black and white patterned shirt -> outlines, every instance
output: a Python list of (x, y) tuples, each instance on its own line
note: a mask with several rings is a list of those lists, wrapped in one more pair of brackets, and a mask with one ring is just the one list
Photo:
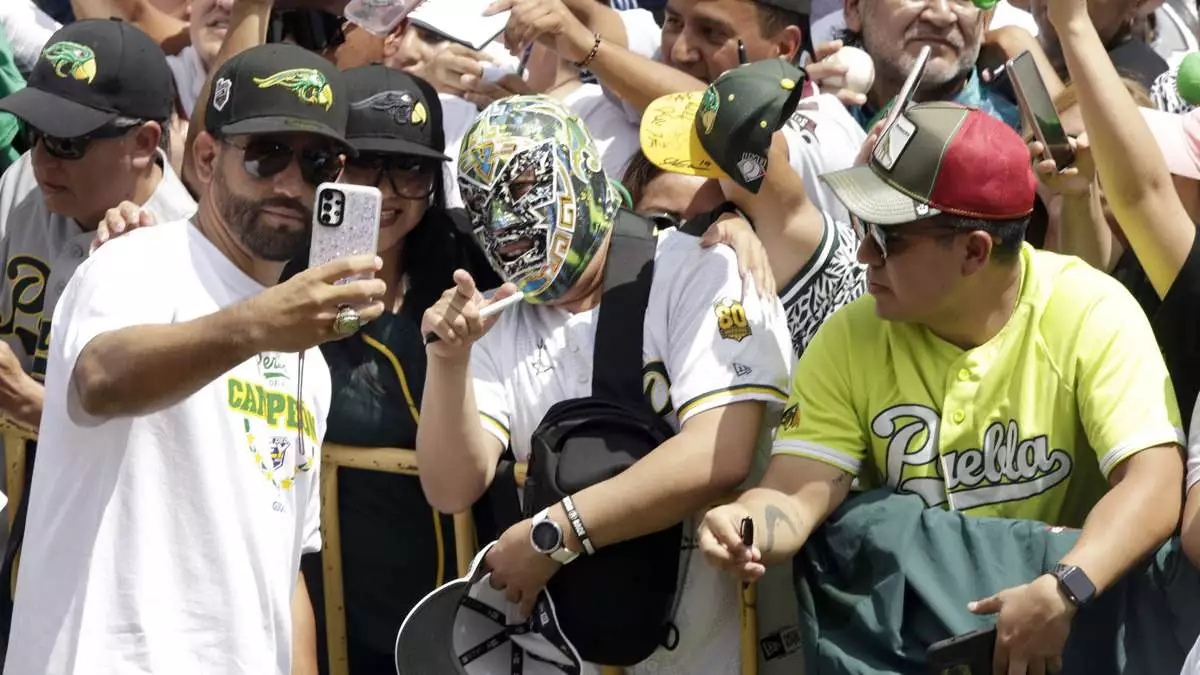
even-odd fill
[(859, 297), (866, 291), (866, 267), (856, 261), (858, 240), (849, 224), (835, 221), (823, 212), (823, 235), (820, 243), (806, 264), (780, 292), (780, 298), (786, 311), (787, 323), (796, 357), (799, 357), (812, 339), (823, 322), (838, 309)]
[(1179, 94), (1177, 88), (1177, 80), (1178, 66), (1175, 66), (1157, 77), (1152, 85), (1150, 95), (1157, 109), (1174, 114), (1181, 114), (1192, 110), (1194, 106), (1186, 102)]

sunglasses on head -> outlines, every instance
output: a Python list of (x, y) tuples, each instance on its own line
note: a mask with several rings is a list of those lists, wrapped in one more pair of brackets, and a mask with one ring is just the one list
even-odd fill
[(381, 187), (385, 176), (397, 196), (409, 199), (424, 199), (430, 196), (434, 189), (434, 181), (440, 174), (438, 163), (431, 160), (409, 155), (400, 155), (381, 153), (360, 153), (358, 157), (347, 159), (347, 166), (359, 170), (373, 172), (372, 186)]
[(332, 146), (313, 146), (298, 148), (283, 142), (267, 138), (255, 138), (241, 145), (224, 138), (222, 142), (243, 152), (243, 166), (246, 172), (254, 178), (265, 179), (281, 173), (296, 160), (304, 180), (315, 187), (326, 182), (335, 182), (339, 177), (345, 165), (344, 155), (340, 149)]
[(934, 224), (923, 227), (911, 227), (907, 225), (891, 226), (885, 227), (862, 220), (856, 216), (851, 215), (851, 225), (856, 235), (860, 241), (866, 241), (868, 236), (880, 253), (880, 257), (886, 261), (890, 253), (895, 253), (896, 248), (900, 241), (909, 236), (931, 235), (938, 236), (958, 234), (962, 231), (949, 225)]
[(140, 120), (130, 120), (126, 122), (108, 124), (85, 135), (68, 138), (63, 138), (49, 135), (30, 125), (26, 125), (27, 143), (29, 148), (35, 148), (40, 142), (47, 153), (53, 157), (65, 160), (77, 160), (83, 158), (86, 154), (92, 141), (119, 138), (124, 136), (141, 126), (144, 122)]

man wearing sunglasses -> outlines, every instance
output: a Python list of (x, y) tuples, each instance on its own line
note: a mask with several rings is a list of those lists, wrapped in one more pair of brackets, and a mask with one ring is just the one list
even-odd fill
[(240, 53), (217, 70), (194, 153), (203, 196), (195, 217), (136, 230), (105, 244), (79, 268), (64, 292), (51, 345), (40, 444), (6, 666), (8, 673), (291, 673), (294, 653), (315, 660), (312, 607), (298, 569), (301, 552), (320, 549), (318, 462), (331, 392), (329, 371), (316, 344), (350, 335), (381, 313), (386, 284), (375, 279), (334, 282), (378, 270), (374, 255), (338, 260), (277, 283), (285, 264), (307, 248), (315, 186), (338, 177), (343, 165), (348, 104), (340, 75), (326, 60), (293, 45), (267, 45)]
[[(914, 106), (885, 131), (866, 165), (822, 176), (853, 215), (863, 236), (857, 258), (867, 266), (868, 296), (849, 304), (826, 321), (796, 365), (789, 403), (762, 486), (707, 514), (699, 542), (710, 561), (746, 581), (760, 577), (767, 565), (789, 561), (830, 513), (847, 499), (854, 477), (862, 489), (882, 488), (920, 496), (927, 507), (1083, 528), (1078, 540), (1058, 565), (1047, 564), (1039, 578), (969, 604), (974, 614), (997, 614), (996, 673), (1057, 673), (1074, 614), (1168, 538), (1179, 518), (1182, 432), (1171, 383), (1144, 312), (1117, 281), (1077, 259), (1034, 250), (1022, 240), (1034, 200), (1035, 181), (1020, 137), (1002, 122), (977, 109), (939, 102)], [(754, 517), (762, 546), (747, 549), (736, 536), (743, 517)]]
[[(0, 410), (36, 430), (41, 412), (40, 382), (44, 379), (51, 315), (67, 281), (88, 253), (92, 235), (107, 209), (125, 200), (141, 205), (162, 221), (190, 217), (196, 207), (158, 148), (171, 110), (171, 78), (162, 51), (149, 37), (130, 24), (113, 20), (90, 20), (73, 23), (55, 33), (37, 61), (28, 88), (0, 100), (0, 108), (22, 119), (32, 148), (0, 178), (0, 234), (5, 268), (13, 271), (0, 282), (0, 310), (4, 318), (0, 326), (0, 368), (5, 384), (0, 386)], [(18, 369), (30, 375), (17, 376)]]

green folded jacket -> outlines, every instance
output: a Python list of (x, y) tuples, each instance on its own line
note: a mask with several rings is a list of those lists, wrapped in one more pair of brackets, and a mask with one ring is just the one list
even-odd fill
[[(956, 512), (926, 508), (921, 498), (884, 489), (850, 497), (809, 540), (793, 564), (805, 652), (805, 675), (868, 675), (930, 672), (924, 654), (931, 643), (993, 624), (994, 618), (969, 613), (967, 603), (1028, 582), (1049, 571), (1076, 542), (1080, 531), (1031, 521), (965, 516)], [(1177, 538), (1172, 539), (1076, 616), (1064, 655), (1064, 675), (1176, 675), (1200, 632), (1200, 572), (1186, 559)]]

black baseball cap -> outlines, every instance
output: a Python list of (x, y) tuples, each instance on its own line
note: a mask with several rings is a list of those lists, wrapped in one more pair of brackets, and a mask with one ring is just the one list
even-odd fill
[(445, 161), (450, 160), (444, 153), (445, 142), (441, 104), (436, 92), (425, 80), (383, 65), (367, 65), (343, 71), (349, 105), (349, 116), (346, 128), (346, 138), (352, 147), (360, 153), (389, 153), (411, 155)]
[(310, 51), (288, 43), (274, 43), (251, 48), (231, 58), (214, 73), (205, 116), (206, 130), (216, 136), (251, 135), (306, 132), (329, 138), (348, 146), (345, 135), (348, 112), (347, 99), (342, 76), (332, 63)]
[(47, 135), (63, 138), (81, 137), (93, 132), (121, 116), (164, 123), (169, 119), (172, 110), (174, 91), (172, 76), (162, 49), (146, 34), (131, 24), (115, 19), (90, 19), (68, 24), (53, 34), (35, 64), (26, 88), (0, 100), (0, 110), (10, 112)]
[(740, 66), (724, 73), (704, 90), (671, 94), (652, 101), (641, 120), (640, 139), (643, 152), (652, 163), (668, 172), (715, 178), (727, 177), (752, 193), (758, 193), (768, 168), (768, 152), (773, 134), (791, 117), (804, 93), (805, 72), (788, 61), (773, 58)]

